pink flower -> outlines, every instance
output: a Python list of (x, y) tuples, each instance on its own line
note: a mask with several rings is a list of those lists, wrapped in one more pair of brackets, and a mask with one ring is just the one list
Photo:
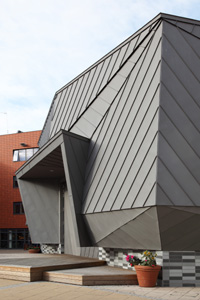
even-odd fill
[(155, 265), (152, 265), (152, 267), (155, 267)]
[(147, 262), (147, 260), (144, 261)]
[(129, 259), (129, 255), (127, 255), (126, 260), (128, 263)]
[(131, 258), (132, 260), (134, 257), (134, 255), (132, 255)]

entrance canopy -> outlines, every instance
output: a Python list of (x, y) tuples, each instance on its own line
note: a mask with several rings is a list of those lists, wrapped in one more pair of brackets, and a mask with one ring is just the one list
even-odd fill
[[(84, 177), (89, 143), (90, 139), (62, 130), (61, 130), (47, 143), (29, 160), (16, 172), (25, 212), (31, 236), (32, 242), (36, 243), (59, 244), (61, 239), (59, 226), (60, 210), (59, 206), (60, 188), (61, 184), (65, 183), (67, 187), (69, 198), (71, 214), (70, 235), (70, 239), (75, 243), (72, 248), (76, 250), (76, 247), (85, 246), (89, 244), (89, 240), (83, 219), (81, 215), (82, 201), (82, 196), (84, 184)], [(72, 254), (78, 254), (76, 251)], [(68, 241), (70, 244), (72, 241)]]

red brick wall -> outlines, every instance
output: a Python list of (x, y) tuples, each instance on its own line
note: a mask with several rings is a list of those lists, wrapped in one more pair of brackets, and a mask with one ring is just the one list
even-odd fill
[[(26, 223), (25, 215), (13, 215), (13, 202), (21, 202), (20, 192), (18, 188), (13, 188), (13, 176), (15, 176), (15, 171), (25, 162), (13, 162), (13, 150), (21, 149), (38, 147), (38, 142), (41, 132), (42, 131), (35, 131), (31, 132), (27, 132), (12, 134), (4, 135), (0, 135), (0, 228), (27, 228)], [(19, 144), (26, 143), (28, 147), (23, 147)]]

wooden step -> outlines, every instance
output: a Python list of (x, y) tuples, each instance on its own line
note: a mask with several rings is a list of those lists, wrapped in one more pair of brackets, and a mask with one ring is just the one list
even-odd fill
[(0, 259), (0, 278), (5, 279), (11, 279), (25, 281), (29, 282), (34, 281), (42, 280), (43, 272), (48, 271), (62, 270), (78, 268), (83, 268), (90, 267), (101, 266), (106, 264), (106, 262), (101, 260), (88, 258), (69, 255), (52, 255), (36, 254), (34, 255), (30, 255), (30, 259), (28, 256), (24, 258), (4, 259)]
[(96, 267), (84, 268), (62, 270), (56, 271), (47, 271), (43, 273), (43, 280), (71, 284), (88, 286), (103, 285), (134, 285), (138, 284), (137, 279), (136, 272), (129, 270), (124, 270), (124, 269), (105, 266), (100, 266)]

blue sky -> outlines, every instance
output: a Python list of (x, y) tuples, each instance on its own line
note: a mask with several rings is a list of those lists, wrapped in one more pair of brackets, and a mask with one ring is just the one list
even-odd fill
[(172, 14), (200, 20), (200, 1), (194, 0), (164, 0), (157, 0), (153, 1), (147, 0), (57, 0), (0, 0), (0, 134), (15, 133), (19, 130), (24, 131), (40, 130), (43, 126), (52, 100), (56, 91), (136, 31), (160, 12)]

